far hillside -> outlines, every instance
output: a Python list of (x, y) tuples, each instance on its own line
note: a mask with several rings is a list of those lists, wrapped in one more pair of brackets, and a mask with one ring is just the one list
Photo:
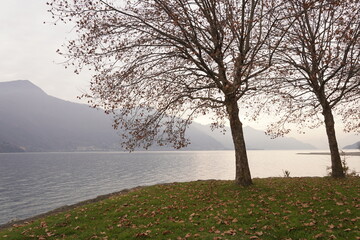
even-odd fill
[[(20, 152), (24, 151), (31, 152), (68, 151), (119, 151), (123, 150), (120, 146), (120, 132), (115, 131), (112, 127), (112, 117), (99, 110), (94, 109), (85, 104), (80, 104), (62, 100), (48, 95), (41, 89), (27, 80), (0, 82), (0, 152)], [(193, 123), (186, 133), (192, 144), (183, 150), (233, 150), (233, 142), (228, 128), (225, 135), (216, 130), (211, 132), (210, 127), (197, 123)], [(244, 127), (247, 149), (269, 150), (314, 149), (312, 145), (301, 142), (293, 138), (282, 138), (272, 139), (263, 132), (249, 127)], [(174, 150), (169, 147), (154, 147), (150, 150)]]
[(359, 141), (355, 143), (350, 145), (345, 146), (343, 149), (359, 149), (360, 151), (360, 141)]

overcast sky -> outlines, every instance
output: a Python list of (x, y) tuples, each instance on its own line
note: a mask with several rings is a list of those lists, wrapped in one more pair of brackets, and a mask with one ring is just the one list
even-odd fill
[(75, 74), (70, 70), (65, 68), (61, 63), (64, 59), (55, 52), (65, 42), (71, 30), (70, 26), (62, 24), (55, 26), (51, 23), (51, 14), (47, 12), (46, 0), (1, 0), (0, 17), (0, 81), (25, 80), (29, 80), (41, 88), (50, 95), (72, 101), (77, 101), (76, 97), (86, 90), (89, 80), (89, 74), (84, 73), (79, 76)]
[[(71, 32), (71, 26), (67, 26), (61, 23), (55, 26), (51, 23), (51, 14), (47, 12), (46, 0), (1, 0), (0, 17), (0, 82), (18, 80), (29, 80), (42, 89), (48, 94), (69, 101), (79, 101), (76, 97), (86, 91), (91, 77), (89, 73), (84, 72), (79, 75), (74, 74), (71, 69), (65, 69), (61, 62), (65, 60), (55, 52), (61, 45), (65, 43)], [(326, 148), (327, 142), (324, 134), (325, 130), (322, 127), (316, 130), (309, 131), (304, 135), (298, 135), (295, 131), (290, 135), (298, 139), (314, 145), (319, 148)], [(338, 131), (339, 143), (341, 147), (359, 140), (360, 136), (353, 134), (344, 134), (339, 127)], [(258, 129), (264, 129), (265, 123), (261, 121), (257, 123), (246, 122), (244, 123)], [(206, 119), (203, 118), (201, 122), (206, 123)]]

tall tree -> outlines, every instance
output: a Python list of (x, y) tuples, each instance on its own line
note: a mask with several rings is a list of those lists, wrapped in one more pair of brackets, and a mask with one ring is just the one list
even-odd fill
[(345, 125), (345, 131), (360, 131), (360, 0), (344, 0), (340, 1), (326, 0), (289, 0), (283, 14), (292, 17), (287, 19), (290, 23), (284, 25), (290, 27), (278, 51), (282, 62), (276, 70), (279, 83), (275, 92), (278, 97), (282, 96), (282, 105), (280, 111), (285, 113), (281, 121), (271, 126), (272, 129), (280, 129), (281, 134), (290, 130), (284, 125), (288, 122), (304, 124), (311, 127), (315, 127), (324, 122), (331, 154), (332, 172), (333, 177), (340, 178), (345, 176), (342, 166), (335, 131), (335, 125), (334, 114), (341, 116)]
[(123, 1), (53, 0), (49, 4), (54, 17), (64, 21), (75, 21), (77, 38), (69, 42), (66, 54), (71, 64), (76, 64), (80, 68), (91, 65), (96, 72), (91, 82), (91, 93), (87, 95), (94, 107), (103, 107), (109, 112), (116, 113), (114, 126), (127, 130), (123, 136), (126, 140), (125, 144), (131, 150), (139, 146), (148, 147), (154, 142), (160, 145), (171, 143), (177, 149), (189, 144), (184, 134), (186, 129), (195, 116), (207, 114), (211, 112), (215, 113), (213, 126), (223, 127), (225, 119), (229, 120), (235, 149), (236, 163), (236, 183), (245, 186), (252, 184), (243, 132), (242, 123), (239, 116), (239, 106), (243, 106), (243, 99), (255, 93), (261, 82), (259, 77), (271, 66), (273, 51), (279, 40), (274, 27), (280, 22), (276, 19), (276, 11), (280, 9), (275, 0), (192, 0), (132, 0), (123, 5)]

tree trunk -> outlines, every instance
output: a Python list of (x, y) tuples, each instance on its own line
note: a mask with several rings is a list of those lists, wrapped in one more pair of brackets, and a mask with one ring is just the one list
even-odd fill
[(336, 140), (335, 126), (334, 119), (330, 107), (326, 107), (323, 109), (323, 113), (328, 140), (331, 156), (331, 170), (332, 168), (331, 176), (335, 178), (344, 178), (345, 176), (344, 170), (341, 161), (341, 159), (338, 147), (337, 138)]
[(236, 184), (244, 186), (248, 186), (252, 184), (252, 181), (248, 161), (245, 142), (243, 132), (242, 124), (239, 118), (239, 110), (236, 100), (232, 101), (227, 101), (226, 108), (229, 118), (232, 136), (235, 149), (236, 168), (235, 171), (236, 172), (235, 179)]

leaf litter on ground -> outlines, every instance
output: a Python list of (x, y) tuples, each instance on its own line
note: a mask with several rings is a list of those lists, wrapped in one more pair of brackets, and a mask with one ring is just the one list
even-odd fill
[(0, 239), (162, 239), (359, 239), (360, 233), (359, 224), (360, 214), (360, 178), (356, 177), (341, 179), (335, 179), (327, 178), (278, 178), (254, 179), (254, 185), (246, 188), (235, 185), (232, 181), (213, 180), (159, 185), (139, 188), (124, 195), (114, 195), (106, 199), (70, 210), (52, 215), (27, 223), (16, 225), (0, 231)]

